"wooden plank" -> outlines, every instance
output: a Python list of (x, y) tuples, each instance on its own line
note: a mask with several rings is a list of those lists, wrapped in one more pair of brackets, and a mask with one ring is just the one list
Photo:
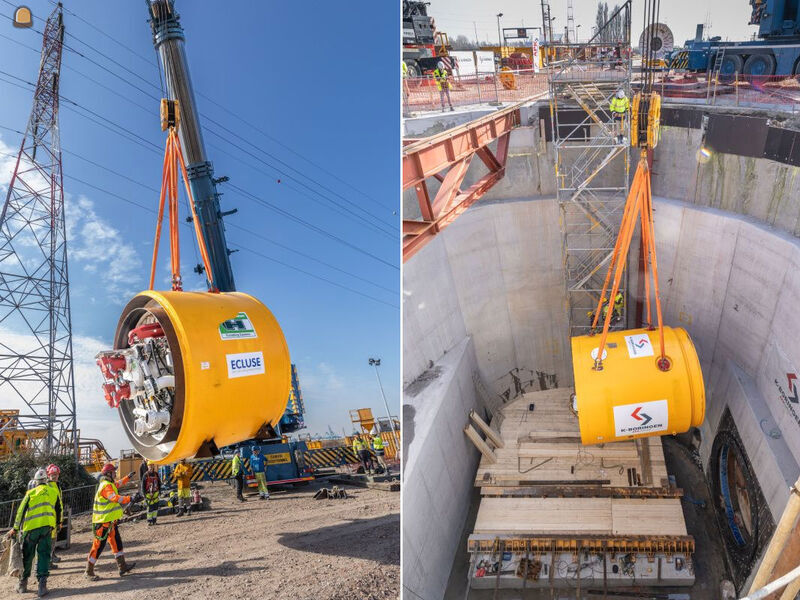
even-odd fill
[(611, 534), (613, 521), (611, 499), (560, 498), (556, 499), (526, 498), (482, 498), (474, 529), (474, 533), (511, 534), (544, 534), (577, 533)]
[(679, 488), (663, 487), (613, 487), (608, 485), (608, 480), (602, 481), (588, 480), (584, 482), (579, 481), (571, 482), (554, 482), (546, 481), (531, 483), (524, 486), (481, 486), (481, 496), (510, 497), (601, 497), (624, 498), (679, 498), (683, 496), (683, 490)]
[(471, 410), (469, 414), (470, 418), (486, 436), (489, 439), (493, 442), (496, 448), (503, 448), (504, 444), (502, 439), (499, 434), (494, 431), (474, 410)]
[(555, 498), (525, 498), (483, 497), (481, 501), (474, 529), (475, 534), (508, 535), (577, 535), (581, 534), (627, 536), (687, 536), (680, 499)]
[(683, 536), (687, 535), (682, 508), (679, 499), (615, 499), (612, 505), (613, 535), (654, 535)]
[(496, 462), (496, 458), (493, 451), (480, 436), (477, 431), (473, 428), (471, 424), (468, 424), (464, 429), (464, 431), (486, 460), (490, 463)]

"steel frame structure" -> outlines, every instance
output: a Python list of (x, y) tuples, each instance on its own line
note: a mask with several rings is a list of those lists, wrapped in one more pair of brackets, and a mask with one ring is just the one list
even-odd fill
[(77, 436), (66, 232), (61, 152), (59, 134), (59, 86), (64, 30), (62, 10), (59, 3), (45, 23), (40, 67), (30, 116), (0, 215), (0, 397), (4, 404), (10, 400), (21, 409), (16, 426), (21, 429), (46, 430), (47, 434), (37, 444), (36, 450), (51, 453), (77, 454)]
[[(419, 210), (419, 218), (403, 218), (403, 262), (407, 260), (468, 208), (480, 199), (492, 186), (504, 176), (511, 130), (520, 124), (520, 105), (516, 104), (461, 126), (431, 137), (418, 140), (407, 140), (403, 152), (403, 190), (415, 189)], [(467, 188), (461, 188), (473, 158), (477, 155), (489, 171)], [(432, 198), (428, 185), (430, 178), (438, 179), (439, 185)], [(489, 147), (493, 142), (497, 142), (494, 151)]]
[[(610, 48), (619, 47), (620, 57), (614, 65), (596, 58), (582, 59), (587, 53), (575, 52), (571, 61), (549, 71), (551, 128), (556, 157), (556, 192), (561, 213), (562, 247), (569, 312), (570, 337), (590, 333), (591, 323), (587, 314), (596, 308), (602, 288), (603, 277), (612, 255), (628, 191), (630, 163), (629, 159), (630, 121), (626, 118), (622, 128), (614, 126), (609, 106), (612, 98), (620, 87), (631, 97), (630, 6), (629, 0), (610, 17), (608, 22), (585, 44), (570, 44), (576, 48), (597, 46), (596, 39), (615, 19), (621, 19), (622, 40), (600, 44)], [(625, 326), (626, 318), (624, 313), (616, 328)], [(627, 285), (619, 289), (625, 297)], [(568, 115), (580, 115), (572, 120)]]

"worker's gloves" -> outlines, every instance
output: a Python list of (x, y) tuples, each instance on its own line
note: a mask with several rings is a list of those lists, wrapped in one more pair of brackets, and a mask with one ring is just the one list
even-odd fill
[(136, 492), (131, 498), (131, 502), (134, 503), (141, 502), (144, 498), (144, 497), (140, 492)]
[(12, 529), (7, 533), (6, 537), (10, 539), (14, 539), (16, 536), (16, 530)]

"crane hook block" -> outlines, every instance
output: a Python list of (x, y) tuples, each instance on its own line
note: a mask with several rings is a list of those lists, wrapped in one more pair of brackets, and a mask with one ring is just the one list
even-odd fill
[(598, 336), (578, 336), (571, 339), (576, 404), (582, 443), (587, 445), (628, 440), (636, 438), (682, 433), (703, 423), (705, 410), (704, 382), (698, 357), (688, 333), (682, 328), (664, 327), (665, 354), (670, 363), (668, 371), (659, 365), (660, 356), (658, 330), (642, 329), (609, 332), (602, 359), (603, 370), (594, 369), (599, 340)]
[(221, 447), (251, 439), (266, 425), (276, 426), (285, 410), (290, 394), (290, 356), (284, 336), (278, 322), (266, 306), (253, 297), (240, 292), (222, 293), (147, 290), (138, 294), (124, 308), (116, 330), (113, 350), (99, 352), (96, 358), (103, 377), (103, 391), (110, 406), (117, 409), (125, 432), (136, 450), (148, 460), (164, 465), (195, 456), (202, 448)]
[(160, 104), (161, 130), (165, 131), (172, 127), (178, 128), (180, 119), (179, 100), (170, 100), (162, 97)]

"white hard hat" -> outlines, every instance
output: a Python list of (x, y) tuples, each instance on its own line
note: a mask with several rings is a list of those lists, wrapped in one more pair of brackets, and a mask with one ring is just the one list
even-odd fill
[(37, 482), (41, 481), (42, 482), (47, 481), (47, 474), (45, 468), (41, 468), (36, 471), (36, 472), (33, 478), (33, 480)]
[(444, 70), (445, 66), (442, 60), (437, 63), (437, 68), (441, 70)]
[(616, 93), (616, 97), (621, 99), (621, 98), (625, 97), (625, 93), (623, 89), (619, 89)]
[(373, 427), (370, 432), (373, 435), (377, 434), (377, 428), (375, 427)]

